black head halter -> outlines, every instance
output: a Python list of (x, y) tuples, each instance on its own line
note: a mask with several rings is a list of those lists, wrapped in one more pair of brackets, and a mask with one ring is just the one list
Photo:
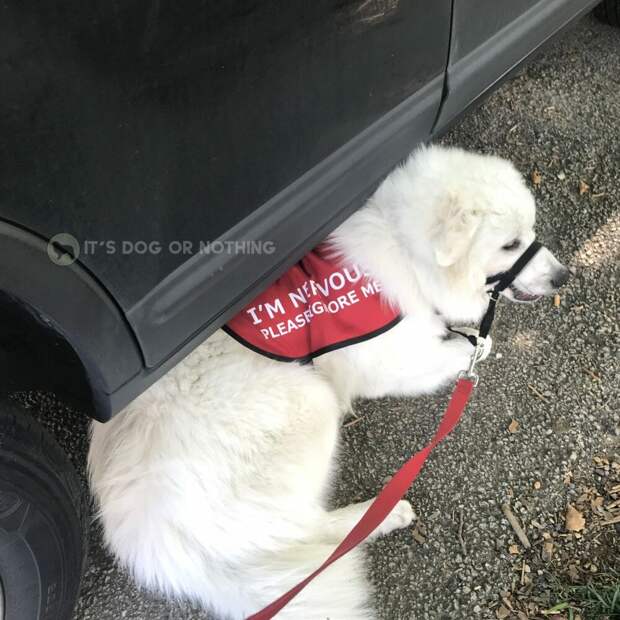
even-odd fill
[(500, 293), (507, 288), (541, 248), (542, 244), (535, 239), (517, 259), (510, 269), (506, 271), (487, 278), (486, 284), (492, 284), (498, 282), (490, 292), (490, 299), (489, 304), (480, 324), (479, 331), (479, 337), (484, 338), (489, 334), (494, 318), (496, 305), (499, 298)]

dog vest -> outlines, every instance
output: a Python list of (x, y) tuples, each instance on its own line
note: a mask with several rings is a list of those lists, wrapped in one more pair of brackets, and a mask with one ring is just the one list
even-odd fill
[(345, 264), (324, 243), (305, 256), (228, 322), (224, 330), (239, 342), (254, 351), (276, 360), (308, 362), (319, 355), (375, 337), (395, 326), (401, 319), (400, 314), (381, 296), (381, 286), (353, 264)]

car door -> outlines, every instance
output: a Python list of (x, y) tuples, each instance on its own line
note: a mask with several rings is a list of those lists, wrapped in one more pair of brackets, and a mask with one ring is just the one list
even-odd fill
[[(144, 380), (150, 382), (190, 350), (360, 205), (383, 176), (419, 142), (428, 138), (440, 104), (449, 49), (451, 0), (188, 0), (180, 3), (172, 0), (63, 0), (35, 3), (7, 0), (0, 8), (0, 80), (5, 87), (0, 102), (0, 218), (47, 240), (62, 232), (75, 238), (72, 256), (113, 299), (137, 337), (146, 367), (159, 369)], [(80, 309), (67, 305), (67, 317), (55, 317), (69, 334)], [(113, 401), (116, 409), (145, 387), (135, 384)], [(259, 242), (246, 251), (237, 242)], [(22, 296), (33, 301), (38, 295), (21, 291)]]
[(507, 1), (487, 0), (454, 1), (453, 24), (447, 82), (446, 95), (434, 133), (441, 133), (466, 109), (562, 28), (597, 4), (598, 0), (513, 0)]

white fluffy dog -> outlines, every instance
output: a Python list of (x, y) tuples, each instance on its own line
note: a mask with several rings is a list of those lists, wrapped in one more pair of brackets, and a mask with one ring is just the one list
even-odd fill
[[(89, 462), (91, 482), (109, 548), (140, 584), (170, 596), (194, 599), (223, 617), (241, 619), (262, 608), (298, 582), (319, 565), (360, 518), (370, 501), (331, 511), (326, 507), (342, 416), (354, 398), (429, 393), (453, 379), (468, 363), (473, 348), (465, 338), (448, 333), (446, 325), (479, 321), (488, 303), (486, 277), (508, 269), (534, 237), (535, 201), (517, 171), (507, 160), (433, 146), (419, 150), (388, 176), (368, 203), (333, 233), (329, 240), (345, 259), (360, 266), (382, 284), (385, 297), (402, 311), (404, 319), (390, 330), (370, 340), (319, 356), (312, 365), (273, 361), (247, 349), (220, 330), (110, 422), (93, 425)], [(280, 613), (278, 618), (349, 620), (374, 617), (359, 547), (326, 570)], [(554, 292), (568, 277), (567, 270), (543, 247), (504, 294), (513, 300), (526, 301)], [(410, 524), (414, 511), (402, 500), (374, 534), (381, 535)]]

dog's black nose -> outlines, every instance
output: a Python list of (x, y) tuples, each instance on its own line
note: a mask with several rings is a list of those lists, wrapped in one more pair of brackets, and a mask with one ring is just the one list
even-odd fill
[(559, 288), (567, 283), (570, 277), (570, 273), (568, 269), (563, 267), (563, 268), (557, 270), (553, 275), (551, 279), (551, 283), (554, 288)]

